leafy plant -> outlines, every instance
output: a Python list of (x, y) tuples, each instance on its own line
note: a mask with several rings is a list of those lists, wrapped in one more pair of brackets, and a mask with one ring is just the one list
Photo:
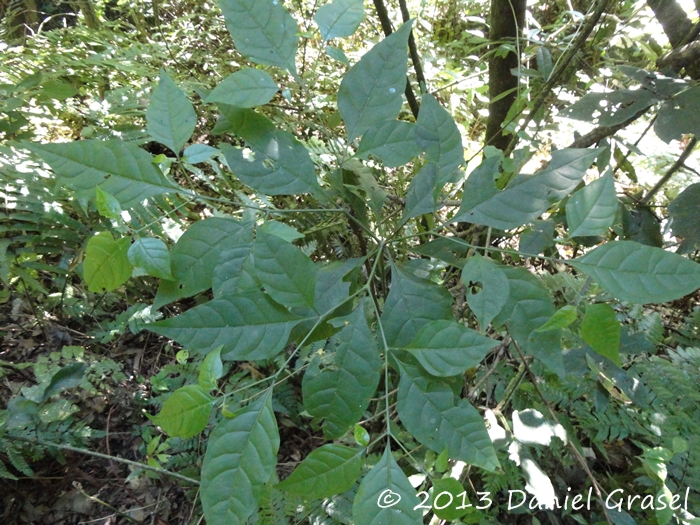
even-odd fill
[[(414, 118), (402, 111), (413, 19), (374, 45), (332, 85), (338, 112), (319, 111), (313, 84), (315, 70), (346, 56), (327, 42), (352, 36), (362, 22), (363, 2), (335, 0), (314, 13), (321, 43), (311, 71), (297, 68), (301, 28), (280, 1), (222, 0), (221, 9), (237, 50), (252, 65), (225, 76), (216, 86), (195, 91), (203, 104), (215, 104), (220, 115), (211, 133), (222, 137), (216, 146), (192, 143), (199, 109), (163, 68), (145, 113), (146, 130), (171, 156), (114, 137), (43, 144), (17, 134), (25, 122), (6, 100), (9, 136), (50, 167), (72, 213), (84, 232), (71, 240), (81, 257), (45, 271), (79, 272), (90, 293), (112, 293), (142, 278), (158, 285), (153, 304), (135, 303), (98, 336), (105, 342), (128, 326), (134, 334), (144, 329), (177, 342), (200, 366), (185, 385), (155, 375), (150, 384), (159, 392), (177, 386), (150, 420), (172, 438), (207, 437), (199, 484), (204, 515), (209, 523), (239, 524), (318, 516), (321, 499), (335, 503), (335, 522), (420, 524), (426, 514), (467, 523), (493, 523), (505, 509), (505, 490), (511, 482), (537, 498), (534, 509), (553, 511), (556, 491), (569, 483), (552, 475), (558, 465), (583, 469), (585, 482), (603, 499), (601, 486), (589, 469), (584, 453), (609, 459), (607, 440), (632, 438), (647, 477), (637, 484), (668, 496), (685, 477), (697, 479), (697, 455), (675, 438), (696, 442), (686, 420), (698, 403), (673, 411), (670, 382), (647, 374), (679, 374), (679, 389), (692, 393), (694, 350), (676, 351), (677, 369), (657, 360), (637, 361), (623, 351), (626, 340), (654, 329), (651, 325), (629, 334), (620, 322), (635, 322), (634, 308), (677, 300), (700, 289), (700, 266), (692, 257), (692, 185), (669, 206), (675, 232), (686, 237), (679, 254), (633, 239), (621, 216), (631, 209), (617, 194), (611, 146), (560, 149), (535, 173), (523, 173), (533, 154), (527, 147), (508, 154), (490, 148), (467, 175), (460, 127), (441, 101), (423, 85), (420, 110)], [(587, 95), (564, 111), (568, 117), (613, 126), (658, 103), (655, 133), (667, 142), (698, 130), (689, 114), (698, 107), (697, 86), (628, 66), (620, 70), (642, 88)], [(12, 418), (37, 412), (58, 392), (75, 384), (83, 366), (71, 363), (51, 377), (39, 396), (13, 398), (0, 432), (21, 428)], [(281, 423), (301, 424), (316, 430), (321, 443), (281, 482), (276, 463), (285, 446)], [(17, 277), (45, 291), (18, 252), (22, 239), (13, 236), (2, 245), (5, 282)], [(301, 104), (313, 120), (291, 125), (263, 106), (281, 97)], [(151, 468), (168, 462), (171, 443), (150, 435), (145, 450)], [(181, 235), (167, 235), (152, 224), (175, 212), (190, 213)], [(675, 416), (669, 438), (645, 430), (654, 420), (655, 408)], [(601, 503), (600, 508), (570, 514), (577, 522), (615, 521)], [(552, 55), (542, 47), (536, 52), (541, 81), (551, 81)], [(658, 391), (652, 403), (644, 396), (635, 374)], [(3, 449), (16, 470), (27, 471), (13, 447)], [(27, 199), (27, 212), (35, 223), (41, 199)], [(653, 514), (658, 524), (688, 516), (667, 512)], [(300, 385), (300, 411), (292, 405), (289, 384)], [(249, 367), (251, 377), (232, 372), (237, 365)], [(39, 243), (51, 238), (48, 228), (39, 230)], [(8, 231), (19, 231), (20, 212)], [(646, 315), (636, 324), (654, 323)]]

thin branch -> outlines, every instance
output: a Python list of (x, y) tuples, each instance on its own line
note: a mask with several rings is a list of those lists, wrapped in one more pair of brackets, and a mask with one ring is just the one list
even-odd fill
[[(555, 70), (542, 88), (534, 102), (533, 106), (529, 112), (525, 117), (520, 129), (524, 130), (543, 106), (547, 97), (563, 77), (565, 72), (569, 70), (575, 55), (583, 46), (612, 0), (598, 0), (595, 10), (587, 20), (577, 38), (560, 61), (560, 66)], [(518, 136), (516, 132), (503, 155), (507, 157), (511, 154), (517, 144)]]
[(602, 140), (613, 135), (619, 131), (625, 128), (648, 112), (649, 108), (648, 107), (641, 110), (631, 117), (622, 123), (611, 126), (599, 126), (588, 133), (575, 139), (567, 148), (587, 148), (598, 143)]
[(697, 138), (693, 137), (688, 143), (686, 147), (680, 156), (673, 165), (651, 190), (640, 200), (641, 204), (646, 204), (668, 181), (684, 164), (685, 161), (690, 155), (697, 144), (698, 140)]
[(126, 459), (79, 448), (67, 445), (52, 443), (37, 439), (28, 438), (21, 436), (17, 436), (10, 434), (4, 434), (5, 437), (12, 440), (24, 442), (49, 448), (57, 448), (61, 450), (65, 450), (79, 453), (122, 463), (146, 470), (154, 471), (163, 475), (179, 479), (194, 485), (200, 485), (199, 481), (177, 473), (175, 473), (159, 467), (155, 467)]
[[(421, 93), (424, 93), (427, 88), (426, 82), (419, 54), (418, 53), (413, 31), (413, 28), (409, 34), (408, 44), (410, 54), (414, 69)], [(399, 0), (399, 4), (404, 24), (410, 20), (410, 14), (406, 4), (406, 0)]]

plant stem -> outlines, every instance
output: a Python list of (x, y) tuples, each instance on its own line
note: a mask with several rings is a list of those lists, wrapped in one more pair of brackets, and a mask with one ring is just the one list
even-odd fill
[(175, 473), (159, 467), (155, 467), (126, 459), (79, 448), (68, 445), (47, 442), (42, 440), (23, 437), (10, 434), (6, 434), (2, 436), (15, 441), (20, 441), (49, 448), (57, 448), (61, 450), (65, 450), (79, 453), (126, 464), (134, 467), (159, 473), (163, 475), (179, 479), (194, 485), (200, 485), (199, 481), (177, 473)]

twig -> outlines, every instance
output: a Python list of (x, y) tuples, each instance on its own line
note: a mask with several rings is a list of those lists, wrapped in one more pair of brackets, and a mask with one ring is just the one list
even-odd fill
[[(411, 58), (421, 93), (424, 93), (426, 89), (426, 82), (419, 54), (418, 53), (413, 31), (413, 28), (409, 34), (408, 44)], [(406, 0), (399, 0), (399, 4), (404, 24), (410, 20), (410, 14), (406, 4)]]
[(175, 473), (159, 467), (155, 467), (118, 457), (108, 455), (67, 445), (52, 443), (37, 439), (33, 439), (4, 433), (4, 437), (16, 441), (20, 441), (50, 448), (57, 448), (61, 450), (65, 450), (75, 452), (122, 463), (146, 470), (150, 470), (167, 476), (176, 478), (194, 485), (200, 485), (199, 481), (177, 473)]
[[(598, 0), (595, 10), (588, 19), (579, 35), (560, 62), (560, 66), (553, 72), (537, 96), (530, 111), (525, 117), (520, 129), (524, 130), (543, 106), (546, 99), (556, 85), (570, 67), (575, 55), (584, 45), (587, 39), (612, 0)], [(518, 135), (515, 133), (504, 153), (507, 158), (511, 154), (517, 145)]]
[(673, 165), (657, 183), (641, 200), (641, 204), (646, 204), (668, 181), (684, 164), (686, 159), (688, 158), (697, 144), (698, 140), (697, 138), (693, 137), (688, 143), (682, 153)]

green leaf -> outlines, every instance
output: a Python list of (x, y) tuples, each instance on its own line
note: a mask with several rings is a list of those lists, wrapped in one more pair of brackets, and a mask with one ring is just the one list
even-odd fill
[(41, 402), (45, 402), (53, 396), (67, 389), (76, 387), (81, 383), (85, 372), (87, 368), (84, 363), (75, 362), (65, 366), (55, 373), (53, 375), (43, 393)]
[(438, 208), (437, 196), (434, 191), (437, 183), (438, 168), (437, 164), (431, 162), (423, 165), (417, 173), (413, 177), (406, 192), (406, 202), (402, 218), (402, 222), (415, 217), (425, 214), (434, 213)]
[(502, 155), (496, 155), (485, 159), (477, 168), (470, 173), (463, 187), (463, 196), (461, 205), (461, 209), (471, 209), (487, 201), (498, 193), (498, 189), (496, 186), (496, 179), (500, 174), (499, 167), (502, 161)]
[(697, 118), (697, 114), (700, 108), (700, 86), (695, 86), (680, 93), (674, 97), (664, 102), (659, 109), (657, 118), (654, 127), (655, 132), (661, 139), (667, 143), (675, 139), (681, 139), (684, 134), (692, 134), (697, 137), (700, 136), (700, 124)]
[(570, 237), (575, 237), (605, 235), (613, 224), (617, 213), (618, 203), (615, 189), (613, 173), (610, 171), (601, 177), (573, 194), (566, 204), (566, 213)]
[(199, 370), (198, 382), (201, 387), (208, 391), (213, 390), (217, 388), (217, 381), (223, 376), (223, 364), (221, 358), (221, 351), (223, 347), (219, 346), (207, 354)]
[(683, 241), (679, 250), (680, 253), (688, 253), (695, 250), (700, 249), (700, 183), (696, 183), (689, 186), (672, 202), (668, 205), (668, 213), (672, 220), (671, 224), (674, 235), (682, 237)]
[(615, 310), (609, 304), (590, 304), (586, 307), (586, 311), (581, 326), (581, 333), (584, 340), (599, 354), (610, 359), (619, 366), (621, 366), (619, 351), (622, 327), (616, 318)]
[(147, 325), (147, 329), (175, 340), (185, 347), (202, 352), (208, 352), (222, 345), (222, 358), (229, 360), (256, 360), (267, 359), (276, 355), (284, 349), (292, 328), (304, 319), (293, 315), (261, 292), (256, 291), (224, 296), (193, 308), (175, 317)]
[(102, 141), (98, 140), (82, 140), (77, 142), (46, 144), (23, 142), (24, 146), (47, 162), (59, 178), (61, 183), (76, 191), (91, 191), (98, 186), (118, 200), (122, 208), (127, 210), (140, 203), (145, 199), (158, 194), (177, 191), (177, 186), (169, 182), (152, 162), (152, 156), (134, 144), (115, 140)]
[[(220, 147), (232, 172), (244, 183), (254, 189), (268, 195), (288, 195), (314, 192), (319, 189), (315, 168), (306, 148), (289, 133), (274, 129), (246, 127), (238, 131), (254, 152), (255, 160), (244, 159), (243, 150), (227, 144), (221, 144)], [(245, 111), (254, 112), (242, 108), (241, 112)], [(260, 123), (257, 118), (255, 124)]]
[(225, 250), (252, 241), (253, 232), (251, 223), (243, 223), (235, 219), (223, 217), (213, 217), (203, 220), (197, 221), (188, 228), (173, 247), (170, 255), (171, 259), (171, 269), (175, 281), (162, 281), (158, 290), (154, 304), (155, 309), (178, 299), (191, 296), (211, 288), (214, 270), (219, 260), (220, 253)]
[(245, 525), (248, 519), (257, 508), (265, 485), (271, 480), (276, 465), (279, 446), (279, 434), (272, 407), (270, 390), (232, 419), (224, 418), (211, 433), (202, 465), (201, 480), (201, 499), (207, 523), (219, 525)]
[(337, 439), (350, 429), (362, 416), (377, 388), (382, 364), (373, 336), (367, 324), (363, 304), (350, 315), (339, 320), (344, 323), (344, 327), (334, 338), (339, 342), (334, 359), (334, 367), (318, 371), (317, 364), (307, 370), (303, 378), (302, 389), (305, 409), (314, 417), (325, 418), (323, 425), (324, 435), (329, 439)]
[(354, 428), (354, 438), (357, 444), (363, 447), (369, 446), (370, 440), (370, 434), (360, 424), (356, 424)]
[(115, 241), (111, 233), (105, 231), (93, 236), (87, 243), (85, 259), (83, 265), (83, 276), (90, 292), (100, 292), (111, 291), (122, 285), (131, 277), (132, 269), (127, 254), (131, 240), (128, 236)]
[[(467, 301), (470, 308), (477, 318), (482, 331), (485, 331), (491, 321), (496, 317), (508, 300), (510, 288), (508, 279), (501, 268), (490, 259), (485, 258), (476, 252), (464, 266), (461, 278), (467, 287)], [(475, 286), (480, 288), (478, 292), (473, 291)]]
[(485, 337), (470, 329), (454, 321), (448, 320), (432, 321), (421, 329), (414, 340), (405, 349), (412, 353), (429, 373), (436, 376), (447, 377), (458, 375), (479, 364), (488, 352), (499, 343), (495, 340)]
[(350, 63), (345, 53), (341, 49), (331, 46), (326, 46), (326, 54), (335, 60), (344, 64), (350, 67)]
[(363, 0), (333, 0), (333, 1), (319, 8), (314, 18), (318, 26), (324, 42), (334, 38), (351, 36), (358, 28), (364, 16), (364, 4)]
[(565, 328), (572, 324), (578, 318), (578, 311), (576, 306), (572, 305), (567, 305), (556, 311), (556, 312), (541, 326), (534, 331), (539, 332), (543, 332)]
[(269, 234), (274, 235), (288, 242), (292, 242), (295, 240), (304, 238), (305, 236), (296, 229), (286, 224), (272, 220), (268, 220), (259, 227), (259, 230)]
[(404, 348), (413, 341), (422, 327), (434, 320), (453, 320), (452, 297), (445, 288), (426, 280), (420, 279), (411, 273), (410, 269), (396, 264), (392, 264), (391, 288), (386, 300), (382, 314), (381, 319), (387, 344), (391, 347)]
[(279, 488), (291, 494), (298, 495), (310, 500), (317, 499), (324, 499), (334, 495), (343, 493), (351, 488), (360, 475), (362, 464), (363, 449), (352, 448), (338, 444), (326, 444), (312, 451), (297, 467), (288, 478), (278, 485)]
[(518, 249), (522, 254), (538, 255), (554, 245), (555, 224), (551, 221), (535, 221), (532, 226), (524, 230), (520, 235)]
[(453, 118), (438, 102), (433, 95), (428, 93), (423, 96), (419, 114), (416, 124), (415, 136), (417, 144), (425, 153), (425, 161), (436, 163), (438, 167), (437, 182), (434, 193), (438, 194), (444, 184), (458, 182), (461, 178), (461, 174), (458, 168), (464, 164), (464, 152), (461, 135)]
[(174, 278), (171, 273), (170, 253), (164, 242), (159, 239), (153, 238), (138, 238), (130, 247), (127, 254), (129, 260), (134, 267), (142, 268), (150, 275), (168, 280), (173, 280)]
[(213, 399), (201, 385), (187, 385), (178, 389), (166, 399), (159, 414), (150, 418), (153, 422), (164, 430), (169, 436), (187, 439), (195, 436), (204, 430), (209, 420)]
[(541, 46), (537, 48), (536, 58), (537, 68), (540, 73), (542, 77), (546, 82), (549, 78), (553, 70), (553, 65), (552, 56), (549, 50), (545, 46)]
[(435, 515), (442, 520), (451, 521), (456, 520), (469, 513), (474, 512), (473, 507), (469, 507), (468, 498), (464, 495), (465, 489), (459, 481), (450, 477), (433, 480), (433, 486), (431, 506), (434, 510)]
[[(470, 201), (474, 197), (468, 196), (467, 205), (464, 200), (453, 222), (468, 222), (505, 230), (514, 228), (535, 220), (553, 204), (568, 195), (581, 181), (587, 170), (601, 151), (600, 149), (567, 149), (554, 152), (548, 168), (534, 175), (518, 175), (505, 190), (497, 192), (482, 202), (472, 206)], [(466, 185), (464, 195), (468, 195)]]
[(536, 332), (544, 324), (555, 314), (555, 309), (548, 291), (542, 284), (539, 278), (523, 268), (504, 267), (503, 270), (509, 280), (510, 292), (507, 303), (492, 323), (502, 325), (508, 323), (509, 333), (526, 353), (534, 356), (551, 370), (563, 377), (565, 373), (560, 342), (561, 333), (559, 329), (542, 332)]
[(221, 153), (219, 149), (203, 144), (196, 143), (198, 144), (193, 144), (187, 147), (183, 153), (183, 160), (191, 164), (195, 164), (204, 162)]
[(263, 105), (270, 101), (278, 91), (278, 86), (267, 72), (258, 69), (244, 68), (228, 76), (215, 87), (205, 100), (206, 103), (223, 103), (242, 108), (250, 108)]
[(407, 62), (407, 42), (411, 27), (411, 22), (407, 22), (398, 30), (377, 44), (356, 63), (343, 77), (338, 94), (338, 109), (345, 122), (349, 141), (361, 136), (367, 129), (381, 122), (396, 118), (402, 105), (402, 97), (406, 84)]
[(631, 241), (613, 241), (598, 247), (583, 256), (568, 262), (571, 266), (590, 275), (608, 293), (620, 300), (639, 304), (668, 302), (694, 292), (700, 287), (700, 265), (681, 256), (662, 249), (644, 245)]
[(286, 70), (296, 76), (295, 57), (299, 38), (297, 34), (299, 30), (298, 25), (284, 7), (281, 2), (253, 0), (221, 0), (220, 4), (225, 20), (227, 28), (233, 38), (237, 50), (243, 55), (255, 63), (276, 66)]
[(288, 307), (303, 307), (314, 308), (314, 304), (317, 269), (313, 262), (302, 252), (297, 247), (275, 235), (259, 230), (254, 246), (255, 255), (254, 262), (256, 274), (265, 289), (275, 301)]
[(259, 290), (262, 286), (255, 271), (254, 263), (253, 242), (226, 249), (221, 251), (219, 258), (219, 262), (215, 268), (212, 279), (212, 290), (215, 297), (242, 292)]
[(606, 127), (618, 125), (623, 123), (631, 118), (640, 111), (656, 103), (659, 99), (652, 92), (645, 89), (621, 89), (605, 93), (590, 92), (573, 104), (562, 111), (561, 116), (568, 118), (579, 120)]
[(119, 202), (115, 197), (98, 186), (96, 188), (96, 203), (99, 214), (104, 217), (113, 219), (119, 217), (122, 211)]
[(191, 137), (195, 129), (197, 118), (195, 111), (191, 103), (164, 70), (160, 70), (160, 83), (154, 90), (146, 114), (148, 132), (153, 138), (173, 151), (178, 156), (185, 144)]
[(416, 142), (416, 125), (408, 122), (396, 120), (389, 120), (368, 128), (363, 135), (356, 156), (365, 159), (371, 155), (381, 160), (385, 167), (400, 167), (420, 155), (421, 151)]
[(399, 386), (397, 409), (402, 422), (408, 431), (420, 442), (432, 450), (439, 453), (447, 447), (450, 458), (460, 460), (472, 465), (478, 466), (493, 472), (499, 465), (491, 440), (485, 427), (484, 421), (476, 409), (466, 399), (461, 399), (456, 402), (453, 390), (447, 383), (430, 378), (416, 367), (400, 362), (401, 379)]
[(365, 525), (419, 525), (423, 523), (421, 510), (415, 508), (420, 504), (415, 490), (392, 456), (390, 448), (386, 447), (384, 453), (379, 461), (365, 477), (361, 483), (353, 502), (353, 517), (354, 523)]

